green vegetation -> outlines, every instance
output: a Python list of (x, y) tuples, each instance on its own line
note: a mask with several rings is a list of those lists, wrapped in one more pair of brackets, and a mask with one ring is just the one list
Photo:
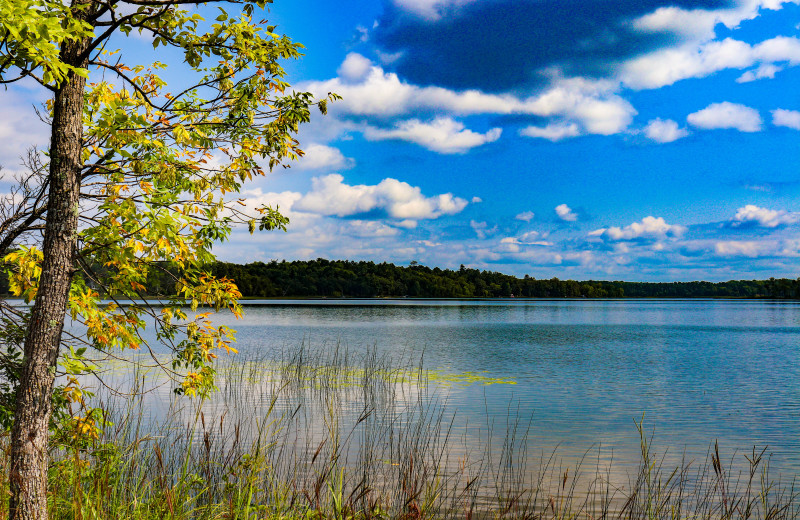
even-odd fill
[[(659, 283), (608, 281), (581, 281), (552, 279), (538, 280), (527, 276), (520, 278), (499, 273), (474, 269), (445, 270), (417, 265), (405, 267), (384, 263), (318, 260), (308, 261), (253, 263), (241, 265), (229, 263), (217, 263), (210, 268), (216, 276), (232, 278), (245, 297), (359, 297), (480, 298), (515, 297), (520, 298), (652, 298), (765, 298), (800, 299), (800, 280), (779, 279), (718, 282), (683, 282)], [(153, 278), (150, 282), (155, 292), (167, 284)]]
[[(641, 458), (631, 462), (629, 475), (606, 463), (599, 449), (589, 450), (583, 458), (565, 464), (556, 453), (542, 453), (528, 441), (530, 426), (511, 416), (496, 424), (475, 425), (468, 436), (442, 402), (450, 384), (410, 360), (397, 361), (369, 352), (360, 357), (337, 349), (322, 352), (302, 348), (275, 361), (228, 362), (219, 368), (220, 391), (209, 399), (171, 397), (163, 373), (140, 366), (139, 372), (119, 374), (121, 390), (136, 381), (135, 400), (102, 390), (94, 400), (103, 400), (109, 424), (97, 440), (66, 432), (53, 439), (49, 478), (48, 508), (51, 519), (186, 519), (404, 520), (462, 518), (681, 520), (779, 520), (800, 518), (800, 502), (796, 489), (771, 478), (767, 455), (757, 450), (725, 460), (714, 446), (704, 461), (677, 461), (653, 450), (651, 437), (639, 423)], [(0, 517), (5, 517), (7, 501), (1, 501)], [(8, 468), (7, 449), (2, 463)]]
[[(433, 268), (417, 265), (406, 267), (387, 263), (317, 260), (310, 261), (254, 262), (245, 265), (219, 262), (210, 265), (209, 270), (215, 277), (234, 280), (243, 297), (258, 298), (305, 297), (312, 298), (362, 298), (385, 297), (438, 298), (732, 298), (800, 299), (800, 279), (735, 280), (724, 282), (667, 282), (583, 281), (552, 279), (519, 278), (497, 272), (463, 268), (456, 270)], [(174, 291), (176, 272), (166, 268), (151, 271), (144, 283), (148, 296), (171, 296)], [(7, 280), (0, 278), (0, 294), (9, 294)]]
[[(9, 275), (8, 290), (32, 305), (28, 313), (0, 303), (0, 372), (7, 376), (0, 398), (0, 419), (12, 423), (10, 447), (10, 519), (46, 519), (48, 435), (72, 430), (90, 439), (102, 423), (102, 408), (86, 404), (80, 377), (100, 368), (86, 361), (93, 351), (118, 353), (143, 347), (138, 336), (146, 320), (156, 321), (159, 341), (172, 347), (173, 357), (162, 368), (181, 384), (174, 390), (190, 395), (202, 394), (214, 387), (214, 358), (230, 351), (231, 331), (202, 318), (188, 323), (183, 308), (201, 305), (238, 312), (238, 292), (230, 280), (211, 277), (206, 267), (214, 261), (212, 245), (227, 238), (236, 224), (259, 230), (285, 230), (288, 220), (273, 207), (244, 207), (235, 196), (246, 182), (303, 155), (296, 137), (301, 125), (310, 121), (312, 107), (324, 114), (335, 93), (315, 101), (310, 93), (294, 91), (286, 80), (283, 63), (300, 57), (302, 47), (261, 19), (270, 0), (206, 0), (3, 0), (0, 10), (0, 84), (36, 82), (50, 94), (39, 116), (49, 124), (51, 133), (47, 151), (30, 151), (26, 171), (13, 179), (13, 187), (0, 206), (0, 251)], [(172, 278), (168, 296), (157, 309), (147, 304), (144, 284), (153, 270)], [(83, 337), (67, 338), (62, 329), (66, 316), (87, 326)], [(74, 413), (53, 417), (53, 407), (75, 406)], [(61, 388), (54, 388), (56, 373), (68, 374)], [(132, 47), (121, 42), (127, 37), (142, 36)], [(127, 305), (110, 304), (102, 299), (125, 300)]]

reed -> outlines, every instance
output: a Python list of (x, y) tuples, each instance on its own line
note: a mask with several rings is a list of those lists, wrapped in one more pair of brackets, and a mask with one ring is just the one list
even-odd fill
[[(419, 360), (379, 356), (374, 350), (359, 356), (339, 347), (315, 350), (304, 346), (275, 358), (229, 362), (220, 368), (219, 390), (210, 400), (173, 399), (167, 383), (139, 369), (120, 378), (135, 397), (125, 397), (103, 388), (94, 397), (107, 411), (107, 425), (101, 438), (80, 445), (63, 438), (53, 449), (50, 470), (50, 510), (52, 519), (221, 519), (388, 520), (510, 518), (553, 520), (779, 520), (800, 518), (800, 501), (793, 482), (783, 482), (770, 476), (768, 453), (757, 450), (725, 459), (715, 444), (703, 460), (683, 460), (674, 466), (652, 446), (652, 435), (640, 421), (637, 425), (642, 447), (638, 469), (622, 484), (595, 447), (576, 463), (567, 466), (555, 452), (536, 456), (530, 440), (531, 424), (521, 420), (510, 405), (504, 424), (461, 425), (446, 404), (451, 385), (508, 383), (473, 374), (456, 376), (425, 370)], [(2, 450), (3, 487), (8, 485), (8, 449)], [(0, 516), (7, 516), (7, 502), (2, 501)]]

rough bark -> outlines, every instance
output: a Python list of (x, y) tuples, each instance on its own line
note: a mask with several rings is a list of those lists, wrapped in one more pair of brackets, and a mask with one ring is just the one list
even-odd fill
[[(55, 91), (50, 150), (49, 195), (43, 243), (43, 260), (40, 284), (33, 307), (24, 347), (24, 359), (17, 395), (14, 423), (11, 436), (10, 499), (10, 520), (47, 520), (47, 506), (48, 427), (52, 410), (52, 394), (59, 348), (72, 276), (77, 234), (81, 157), (82, 125), (85, 79), (72, 73)], [(82, 66), (80, 56), (90, 43), (89, 39), (65, 44), (61, 52), (61, 59), (68, 64)]]

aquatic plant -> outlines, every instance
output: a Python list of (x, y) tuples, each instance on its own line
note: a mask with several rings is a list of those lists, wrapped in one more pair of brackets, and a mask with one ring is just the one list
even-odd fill
[[(800, 501), (793, 482), (784, 483), (770, 475), (768, 454), (763, 449), (724, 458), (715, 444), (704, 460), (684, 460), (673, 467), (653, 446), (653, 434), (637, 423), (641, 444), (639, 470), (624, 478), (599, 448), (591, 448), (578, 460), (568, 464), (555, 452), (538, 452), (530, 437), (532, 424), (519, 418), (511, 405), (504, 421), (463, 428), (447, 405), (448, 394), (467, 384), (503, 383), (483, 376), (423, 369), (421, 361), (377, 355), (374, 350), (358, 356), (340, 348), (315, 350), (305, 347), (285, 352), (276, 359), (229, 362), (219, 368), (219, 390), (212, 399), (174, 400), (168, 384), (140, 370), (124, 378), (132, 398), (103, 387), (96, 391), (97, 406), (106, 410), (104, 431), (98, 439), (60, 438), (49, 469), (51, 519), (246, 519), (267, 518), (353, 520), (448, 518), (517, 518), (549, 520), (597, 519), (646, 520), (779, 520), (800, 518)], [(8, 485), (8, 449), (3, 452), (3, 487)], [(1, 501), (0, 518), (6, 513), (7, 503)]]

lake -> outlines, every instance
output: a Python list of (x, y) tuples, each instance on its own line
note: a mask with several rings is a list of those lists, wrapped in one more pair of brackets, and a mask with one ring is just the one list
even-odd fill
[[(374, 486), (387, 485), (401, 505), (404, 493), (396, 491), (412, 470), (446, 477), (452, 499), (472, 487), (479, 503), (491, 508), (501, 494), (498, 481), (512, 489), (542, 489), (592, 498), (592, 505), (603, 502), (593, 484), (598, 478), (615, 490), (614, 508), (622, 508), (642, 467), (639, 422), (666, 474), (686, 461), (694, 461), (680, 482), (702, 482), (710, 488), (695, 488), (700, 498), (716, 485), (708, 457), (716, 442), (727, 474), (736, 481), (747, 468), (747, 456), (766, 447), (770, 479), (784, 486), (800, 475), (800, 303), (753, 300), (397, 300), (252, 300), (244, 302), (245, 314), (239, 321), (226, 311), (213, 316), (213, 321), (236, 329), (239, 355), (223, 358), (218, 379), (221, 391), (203, 404), (203, 418), (187, 398), (173, 399), (170, 382), (154, 377), (155, 388), (142, 397), (145, 430), (172, 446), (191, 441), (203, 452), (203, 443), (244, 448), (256, 437), (266, 439), (273, 450), (270, 461), (288, 482), (300, 478), (299, 490), (313, 488), (323, 460), (350, 468)], [(131, 382), (130, 371), (113, 369), (102, 374), (108, 384), (124, 387)], [(563, 490), (567, 472), (576, 484), (573, 491)], [(151, 326), (143, 334), (153, 340)], [(202, 434), (185, 436), (202, 428)]]
[(247, 301), (244, 320), (220, 314), (215, 320), (236, 328), (241, 356), (277, 358), (305, 343), (310, 349), (343, 348), (354, 354), (372, 350), (451, 374), (476, 371), (489, 378), (512, 380), (515, 384), (454, 384), (438, 395), (448, 410), (456, 412), (457, 424), (495, 424), (495, 430), (504, 428), (510, 417), (530, 426), (528, 443), (534, 450), (557, 451), (568, 460), (575, 460), (593, 447), (620, 466), (635, 465), (639, 456), (639, 438), (634, 422), (644, 418), (645, 430), (654, 434), (654, 445), (674, 459), (684, 455), (701, 460), (716, 440), (727, 456), (765, 446), (772, 455), (772, 472), (788, 479), (800, 474), (800, 304), (766, 301), (710, 300), (523, 300), (481, 301), (378, 300)]

